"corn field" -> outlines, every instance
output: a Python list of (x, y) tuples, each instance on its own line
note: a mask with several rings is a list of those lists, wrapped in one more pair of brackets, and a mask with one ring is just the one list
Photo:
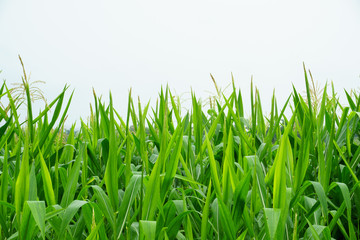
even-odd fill
[[(81, 121), (77, 131), (74, 124), (68, 131), (63, 127), (73, 94), (66, 85), (58, 96), (37, 114), (33, 113), (31, 88), (25, 74), (22, 84), (25, 93), (22, 101), (4, 82), (0, 88), (0, 221), (0, 239), (202, 239), (293, 239), (360, 239), (360, 188), (359, 184), (360, 136), (360, 98), (358, 93), (345, 91), (347, 105), (341, 105), (333, 86), (325, 86), (320, 96), (315, 98), (308, 72), (304, 68), (306, 93), (300, 93), (294, 88), (283, 106), (278, 106), (274, 95), (271, 100), (271, 114), (264, 114), (258, 90), (251, 86), (251, 99), (245, 100), (233, 82), (231, 94), (221, 96), (221, 101), (215, 100), (210, 109), (205, 111), (201, 101), (193, 93), (191, 99), (191, 110), (182, 115), (180, 105), (167, 87), (161, 90), (155, 107), (135, 101), (129, 92), (126, 116), (122, 116), (114, 109), (111, 93), (107, 104), (95, 93), (88, 122)], [(19, 105), (27, 107), (27, 121), (20, 121)], [(244, 101), (250, 102), (250, 117), (245, 117)], [(288, 116), (284, 114), (287, 109), (291, 110)]]

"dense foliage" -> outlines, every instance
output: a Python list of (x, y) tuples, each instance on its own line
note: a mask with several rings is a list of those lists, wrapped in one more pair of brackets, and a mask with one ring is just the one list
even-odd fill
[[(340, 105), (333, 87), (330, 96), (325, 86), (320, 97), (309, 84), (305, 70), (305, 82), (307, 91), (304, 97), (294, 89), (283, 107), (278, 109), (274, 95), (271, 101), (271, 111), (268, 117), (264, 116), (258, 91), (251, 89), (251, 117), (245, 119), (241, 92), (233, 86), (232, 94), (216, 99), (214, 106), (204, 113), (202, 103), (192, 94), (192, 110), (183, 116), (180, 112), (181, 107), (168, 89), (161, 90), (156, 106), (152, 109), (139, 103), (136, 108), (130, 91), (127, 116), (123, 119), (114, 108), (111, 96), (108, 105), (95, 95), (88, 123), (81, 121), (80, 131), (75, 131), (75, 126), (66, 132), (63, 126), (72, 96), (66, 98), (67, 87), (35, 118), (32, 108), (32, 94), (24, 71), (23, 86), (25, 93), (23, 101), (9, 89), (4, 81), (0, 89), (0, 98), (3, 103), (0, 109), (0, 239), (224, 239), (360, 239), (360, 191), (359, 187), (360, 133), (360, 97), (355, 93), (345, 92), (348, 102), (347, 107)], [(18, 107), (22, 104), (27, 106), (27, 119), (24, 123), (20, 121)], [(291, 108), (290, 116), (284, 116), (284, 110)]]

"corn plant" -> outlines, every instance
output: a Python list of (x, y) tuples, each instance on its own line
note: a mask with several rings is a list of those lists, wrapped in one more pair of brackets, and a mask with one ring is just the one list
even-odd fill
[[(0, 239), (227, 239), (360, 239), (360, 213), (359, 165), (360, 157), (360, 98), (358, 93), (345, 93), (347, 105), (341, 104), (332, 84), (330, 90), (325, 86), (320, 96), (314, 97), (313, 84), (309, 84), (308, 73), (304, 67), (306, 93), (304, 97), (294, 88), (283, 106), (279, 107), (274, 94), (271, 100), (271, 110), (268, 116), (264, 115), (259, 91), (251, 84), (251, 117), (245, 118), (241, 91), (232, 83), (232, 92), (226, 96), (220, 92), (208, 111), (204, 112), (201, 100), (193, 92), (191, 98), (192, 108), (183, 115), (180, 111), (181, 107), (167, 87), (161, 89), (156, 105), (135, 101), (130, 90), (127, 105), (127, 114), (123, 117), (116, 111), (111, 93), (107, 105), (95, 92), (88, 123), (80, 120), (80, 124), (64, 130), (64, 124), (73, 94), (69, 94), (67, 85), (54, 100), (35, 117), (33, 110), (31, 90), (24, 70), (23, 85), (26, 101), (18, 101), (17, 97), (4, 82), (0, 89), (0, 99), (6, 99), (7, 104), (2, 104), (0, 110)], [(18, 106), (26, 103), (27, 112), (26, 122), (20, 121)], [(284, 115), (287, 108), (291, 108), (291, 115)]]

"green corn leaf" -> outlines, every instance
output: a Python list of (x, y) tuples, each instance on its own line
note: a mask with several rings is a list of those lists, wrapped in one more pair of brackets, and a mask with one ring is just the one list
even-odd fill
[[(7, 202), (8, 192), (9, 175), (8, 170), (8, 146), (9, 145), (5, 144), (5, 151), (3, 161), (3, 167), (1, 176), (0, 195), (0, 201)], [(7, 211), (7, 207), (5, 206), (1, 206), (0, 209), (0, 215), (2, 216), (6, 216)], [(5, 224), (1, 226), (4, 228), (5, 226)]]
[(305, 233), (304, 238), (305, 239), (313, 239), (317, 240), (324, 239), (331, 239), (331, 236), (329, 228), (325, 226), (317, 225), (312, 225), (308, 219), (306, 218), (305, 218), (308, 223), (309, 227)]
[(231, 216), (231, 214), (228, 208), (225, 204), (221, 199), (218, 199), (219, 204), (220, 216), (222, 229), (224, 230), (225, 234), (227, 237), (227, 239), (236, 239), (235, 228), (233, 220)]
[(282, 239), (284, 238), (284, 234), (288, 232), (284, 230), (288, 229), (287, 228), (288, 212), (289, 212), (290, 200), (292, 193), (292, 189), (290, 188), (286, 188), (286, 194), (285, 198), (286, 200), (283, 207), (279, 210), (281, 210), (279, 222), (277, 227), (276, 230), (274, 239)]
[(31, 211), (33, 217), (36, 223), (39, 228), (43, 239), (45, 239), (45, 216), (46, 212), (45, 207), (45, 202), (41, 201), (27, 201), (27, 203)]
[(351, 199), (349, 190), (346, 184), (344, 183), (336, 182), (334, 182), (330, 185), (329, 190), (329, 191), (335, 187), (337, 186), (339, 187), (343, 198), (343, 203), (344, 201), (347, 211), (347, 216), (349, 231), (351, 237), (349, 238), (354, 239), (355, 239), (355, 235), (352, 221), (351, 216), (352, 216), (351, 211), (352, 208), (351, 203)]
[[(67, 89), (66, 85), (63, 91), (59, 96), (59, 98), (53, 114), (52, 119), (50, 123), (47, 127), (45, 131), (41, 136), (41, 138), (38, 145), (35, 148), (34, 157), (36, 157), (38, 153), (38, 150), (42, 148), (49, 135), (51, 130), (53, 130), (53, 127), (57, 121), (60, 114), (61, 109), (63, 104), (63, 101), (66, 89)], [(67, 110), (69, 107), (73, 94), (71, 94), (70, 98), (67, 105), (66, 109), (63, 113), (62, 119), (60, 120), (59, 125), (60, 126), (64, 120)], [(55, 131), (57, 132), (59, 130), (59, 126)], [(49, 144), (53, 141), (54, 140), (52, 140)]]
[(96, 240), (100, 237), (98, 236), (100, 228), (103, 226), (103, 220), (102, 220), (97, 224), (96, 225), (94, 228), (93, 227), (90, 233), (86, 239), (87, 240)]
[(312, 103), (311, 96), (309, 83), (307, 73), (304, 62), (303, 65), (303, 66), (305, 78), (306, 89), (308, 105), (309, 114), (310, 116), (311, 122), (313, 122), (313, 111), (312, 107), (313, 109)]
[(160, 209), (159, 214), (157, 221), (156, 228), (156, 237), (159, 238), (160, 238), (163, 231), (167, 232), (166, 231), (171, 220), (175, 218), (176, 214), (176, 209), (175, 202), (180, 200), (177, 200), (173, 201), (169, 201)]
[(126, 188), (125, 192), (120, 208), (119, 212), (119, 216), (116, 222), (117, 228), (117, 233), (118, 239), (119, 239), (125, 226), (126, 220), (128, 216), (130, 213), (131, 208), (136, 196), (138, 193), (140, 189), (141, 183), (141, 175), (133, 175), (129, 183)]
[(22, 215), (21, 218), (21, 222), (19, 232), (20, 239), (26, 239), (24, 240), (30, 239), (28, 240), (33, 239), (32, 235), (33, 236), (35, 228), (35, 222), (34, 218), (31, 213), (31, 211), (29, 206), (26, 201), (24, 204)]
[(224, 199), (226, 199), (230, 202), (232, 198), (232, 193), (235, 192), (235, 189), (239, 182), (234, 169), (234, 159), (233, 152), (234, 154), (233, 143), (233, 136), (232, 131), (230, 128), (227, 143), (226, 152), (225, 156), (223, 160), (224, 164), (223, 165), (223, 176), (222, 183), (224, 194)]
[(345, 90), (345, 93), (350, 107), (352, 111), (356, 111), (356, 106), (354, 102), (348, 92)]
[(61, 239), (65, 236), (66, 230), (66, 229), (69, 225), (70, 222), (74, 216), (83, 205), (89, 203), (86, 201), (74, 200), (74, 201), (70, 203), (63, 213), (62, 215), (62, 219), (59, 232), (60, 232), (59, 239)]
[[(181, 123), (180, 123), (177, 128), (172, 138), (176, 139), (175, 142), (175, 146), (169, 160), (166, 165), (165, 177), (162, 184), (161, 189), (161, 196), (162, 200), (163, 200), (173, 181), (178, 167), (178, 164), (181, 152), (183, 140), (183, 128)], [(168, 146), (172, 146), (170, 142)]]
[(324, 217), (327, 222), (328, 208), (325, 192), (322, 186), (319, 182), (315, 182), (311, 181), (310, 182), (313, 186), (318, 196), (321, 206)]
[[(299, 153), (299, 157), (297, 161), (295, 169), (294, 182), (294, 191), (297, 192), (297, 191), (300, 187), (305, 177), (309, 162), (310, 142), (310, 134), (307, 133), (307, 128), (308, 127), (304, 126), (302, 132), (302, 136)], [(303, 122), (307, 123), (306, 121)]]
[(14, 133), (16, 128), (16, 126), (14, 122), (13, 124), (11, 124), (9, 128), (4, 135), (0, 135), (1, 136), (0, 139), (0, 149), (2, 149), (7, 142)]
[(109, 198), (105, 193), (103, 189), (96, 185), (93, 185), (92, 187), (93, 189), (100, 208), (107, 220), (109, 222), (113, 229), (113, 230), (117, 229), (115, 227), (115, 215), (112, 207), (111, 202)]
[(286, 127), (285, 131), (281, 139), (280, 145), (273, 164), (272, 166), (266, 175), (265, 180), (267, 184), (273, 180), (274, 182), (273, 187), (274, 185), (274, 193), (273, 208), (280, 208), (284, 205), (285, 201), (284, 197), (286, 193), (285, 194), (286, 184), (286, 178), (287, 178), (285, 170), (286, 163), (293, 163), (292, 151), (288, 136), (293, 126), (295, 119), (295, 115), (293, 115), (291, 119), (288, 123)]
[(334, 145), (336, 148), (338, 152), (345, 164), (347, 168), (351, 174), (355, 182), (358, 183), (359, 181), (356, 175), (352, 169), (351, 169), (350, 165), (347, 160), (347, 159), (344, 155), (342, 151), (338, 145), (335, 141), (334, 139)]
[(267, 231), (267, 233), (270, 240), (274, 239), (277, 228), (279, 223), (281, 212), (281, 210), (280, 209), (268, 208), (264, 208), (264, 212), (266, 221), (265, 220)]
[(54, 205), (56, 204), (54, 191), (53, 189), (51, 177), (44, 159), (42, 154), (40, 150), (39, 152), (40, 160), (41, 172), (43, 183), (46, 201), (48, 205)]
[(218, 175), (217, 168), (213, 152), (210, 142), (208, 138), (208, 136), (205, 132), (205, 139), (207, 146), (209, 157), (210, 165), (211, 177), (214, 183), (214, 187), (216, 194), (220, 200), (221, 198), (222, 200), (222, 193), (220, 185), (220, 183)]
[(109, 133), (109, 153), (108, 160), (106, 165), (105, 174), (105, 182), (106, 188), (109, 198), (114, 210), (118, 208), (118, 194), (117, 165), (117, 149), (115, 133), (114, 113), (113, 109), (111, 93), (110, 95), (110, 110)]
[[(146, 185), (145, 199), (144, 199), (142, 207), (142, 219), (148, 220), (152, 220), (154, 216), (154, 212), (158, 206), (160, 202), (161, 198), (160, 193), (160, 173), (164, 167), (167, 145), (168, 130), (167, 125), (167, 107), (162, 111), (165, 111), (163, 120), (162, 124), (163, 124), (161, 144), (160, 148), (160, 152), (155, 164), (150, 175), (148, 183)], [(165, 104), (163, 101), (161, 104)]]
[(168, 234), (169, 239), (174, 239), (176, 235), (177, 235), (181, 225), (184, 218), (185, 217), (189, 214), (195, 212), (190, 210), (189, 211), (185, 211), (181, 213), (173, 219), (171, 221), (169, 224), (167, 231), (167, 236)]
[(237, 239), (238, 240), (244, 240), (246, 236), (247, 232), (247, 228)]
[[(65, 208), (66, 207), (74, 200), (75, 195), (78, 182), (80, 169), (80, 165), (83, 157), (83, 153), (84, 149), (82, 149), (80, 154), (77, 155), (74, 163), (70, 171), (70, 173), (67, 179), (69, 179), (68, 180), (64, 188), (64, 192), (60, 205)], [(85, 148), (83, 144), (81, 148)]]
[(207, 239), (208, 231), (208, 225), (209, 209), (211, 198), (211, 179), (209, 182), (209, 185), (207, 189), (207, 192), (205, 204), (202, 210), (203, 216), (202, 214), (201, 227), (201, 240), (205, 240)]
[[(0, 127), (0, 137), (1, 135), (0, 139), (2, 140), (2, 139), (4, 135), (4, 134), (10, 125), (12, 121), (12, 117), (9, 117), (7, 121)], [(1, 117), (0, 119), (1, 121)]]
[(37, 183), (35, 173), (35, 162), (33, 161), (31, 165), (31, 167), (29, 175), (29, 195), (28, 200), (33, 201), (37, 200)]
[(273, 208), (277, 208), (281, 209), (285, 206), (286, 196), (286, 177), (285, 166), (287, 159), (286, 160), (287, 157), (292, 155), (289, 139), (288, 139), (287, 135), (286, 135), (282, 137), (282, 140), (275, 160), (274, 163), (275, 167), (274, 180), (273, 187), (274, 191), (273, 202)]
[(140, 223), (140, 228), (142, 229), (141, 233), (144, 235), (139, 237), (143, 237), (139, 239), (150, 240), (155, 240), (156, 226), (156, 221), (149, 221), (141, 220)]
[(18, 219), (19, 225), (20, 223), (20, 215), (22, 211), (24, 203), (24, 202), (28, 200), (29, 194), (29, 140), (30, 142), (29, 135), (29, 131), (28, 129), (26, 136), (25, 134), (25, 139), (24, 150), (22, 155), (22, 159), (20, 169), (20, 171), (16, 181), (15, 188), (15, 202), (16, 214)]
[(250, 170), (242, 179), (238, 185), (236, 187), (235, 192), (233, 197), (234, 201), (233, 200), (234, 205), (233, 212), (233, 218), (236, 223), (240, 222), (242, 217), (245, 206), (246, 200), (250, 184), (251, 172)]

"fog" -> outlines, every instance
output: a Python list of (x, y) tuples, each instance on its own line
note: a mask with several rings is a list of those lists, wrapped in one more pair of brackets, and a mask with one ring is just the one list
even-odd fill
[(224, 90), (231, 82), (232, 73), (236, 87), (241, 89), (246, 109), (250, 100), (249, 94), (251, 77), (259, 90), (265, 111), (269, 112), (271, 98), (274, 88), (280, 106), (291, 93), (293, 84), (300, 93), (305, 90), (303, 64), (310, 69), (315, 81), (321, 86), (332, 81), (343, 100), (343, 89), (359, 89), (360, 75), (360, 1), (354, 1), (236, 1), (67, 1), (0, 1), (0, 79), (6, 79), (8, 86), (21, 81), (22, 70), (18, 57), (20, 53), (31, 81), (42, 80), (36, 86), (40, 87), (48, 101), (52, 101), (66, 84), (70, 85), (67, 97), (75, 90), (67, 122), (68, 126), (76, 121), (78, 126), (80, 117), (85, 120), (89, 114), (89, 104), (93, 102), (92, 87), (106, 102), (111, 90), (114, 100), (114, 106), (122, 115), (126, 113), (128, 92), (131, 87), (135, 100), (139, 95), (142, 102), (150, 101), (153, 107), (161, 87), (167, 84), (174, 94), (181, 96), (185, 110), (189, 107), (191, 89), (206, 102), (207, 97), (215, 92), (210, 73)]

